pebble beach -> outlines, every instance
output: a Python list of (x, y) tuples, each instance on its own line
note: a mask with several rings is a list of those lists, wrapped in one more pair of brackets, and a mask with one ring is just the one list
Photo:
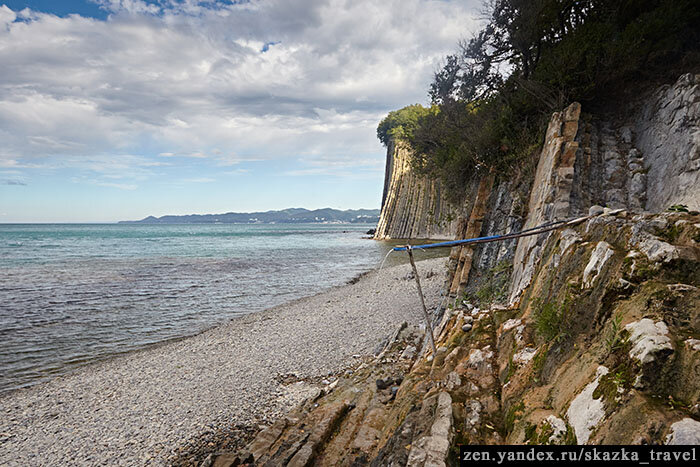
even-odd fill
[[(409, 265), (405, 264), (370, 272), (347, 284), (261, 312), (246, 315), (192, 337), (154, 346), (83, 367), (69, 374), (29, 388), (13, 391), (0, 396), (0, 465), (170, 465), (183, 449), (210, 433), (219, 432), (233, 426), (263, 427), (333, 380), (337, 373), (348, 371), (372, 354), (391, 333), (404, 322), (419, 324), (422, 320), (422, 312)], [(444, 278), (444, 258), (420, 261), (418, 265), (427, 306), (438, 306)]]

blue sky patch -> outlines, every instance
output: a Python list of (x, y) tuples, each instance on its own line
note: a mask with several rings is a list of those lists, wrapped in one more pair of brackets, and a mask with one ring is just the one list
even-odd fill
[(109, 12), (103, 9), (95, 2), (80, 0), (63, 0), (59, 1), (53, 0), (0, 0), (0, 4), (4, 4), (13, 10), (17, 12), (27, 8), (40, 12), (53, 14), (57, 16), (64, 17), (73, 14), (78, 14), (85, 17), (90, 17), (103, 20), (107, 18)]
[(268, 42), (264, 44), (261, 50), (261, 53), (263, 53), (267, 52), (270, 48), (270, 47), (275, 45), (280, 44), (280, 41), (271, 41), (273, 42)]

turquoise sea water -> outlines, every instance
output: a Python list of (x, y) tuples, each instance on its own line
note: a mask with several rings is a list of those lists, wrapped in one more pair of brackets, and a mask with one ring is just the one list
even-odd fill
[(0, 392), (33, 384), (87, 363), (163, 341), (194, 334), (242, 314), (261, 310), (344, 283), (358, 274), (377, 266), (392, 245), (362, 238), (371, 225), (330, 225), (322, 224), (280, 225), (0, 225)]

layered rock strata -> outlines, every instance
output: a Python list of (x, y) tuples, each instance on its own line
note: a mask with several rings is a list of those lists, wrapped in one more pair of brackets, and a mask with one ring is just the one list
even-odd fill
[(376, 239), (406, 238), (439, 239), (453, 238), (457, 222), (458, 209), (448, 202), (440, 182), (415, 174), (410, 165), (410, 150), (406, 144), (400, 141), (392, 141), (388, 147), (384, 189), (380, 219), (375, 234)]

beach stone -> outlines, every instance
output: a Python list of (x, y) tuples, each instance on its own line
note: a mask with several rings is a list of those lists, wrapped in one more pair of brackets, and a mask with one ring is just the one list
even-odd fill
[[(376, 343), (392, 333), (403, 320), (416, 328), (423, 318), (415, 312), (416, 295), (406, 293), (407, 283), (396, 279), (405, 275), (405, 267), (397, 266), (366, 274), (356, 283), (343, 286), (266, 311), (247, 314), (192, 337), (156, 346), (83, 367), (61, 378), (4, 395), (0, 425), (0, 465), (143, 465), (149, 462), (165, 465), (194, 465), (189, 457), (193, 447), (201, 447), (203, 456), (220, 450), (209, 434), (221, 426), (244, 426), (256, 430), (288, 414), (290, 410), (319, 393), (309, 381), (334, 381), (326, 389), (337, 381), (330, 377), (363, 365), (362, 356), (369, 358)], [(439, 294), (444, 280), (437, 276), (422, 282), (427, 306), (434, 310), (444, 298)], [(446, 261), (428, 259), (421, 263), (438, 270)], [(325, 401), (307, 401), (307, 407), (325, 408)], [(305, 441), (301, 439), (289, 442), (301, 449)], [(379, 375), (369, 380), (370, 384), (387, 376)], [(269, 436), (273, 441), (279, 437), (270, 431)], [(258, 452), (271, 454), (260, 446)], [(143, 461), (149, 454), (154, 461)]]
[(378, 390), (383, 390), (389, 387), (391, 383), (388, 381), (381, 379), (377, 379), (376, 382), (376, 386)]
[(472, 328), (473, 327), (472, 324), (467, 323), (462, 326), (462, 331), (467, 332), (469, 332)]

